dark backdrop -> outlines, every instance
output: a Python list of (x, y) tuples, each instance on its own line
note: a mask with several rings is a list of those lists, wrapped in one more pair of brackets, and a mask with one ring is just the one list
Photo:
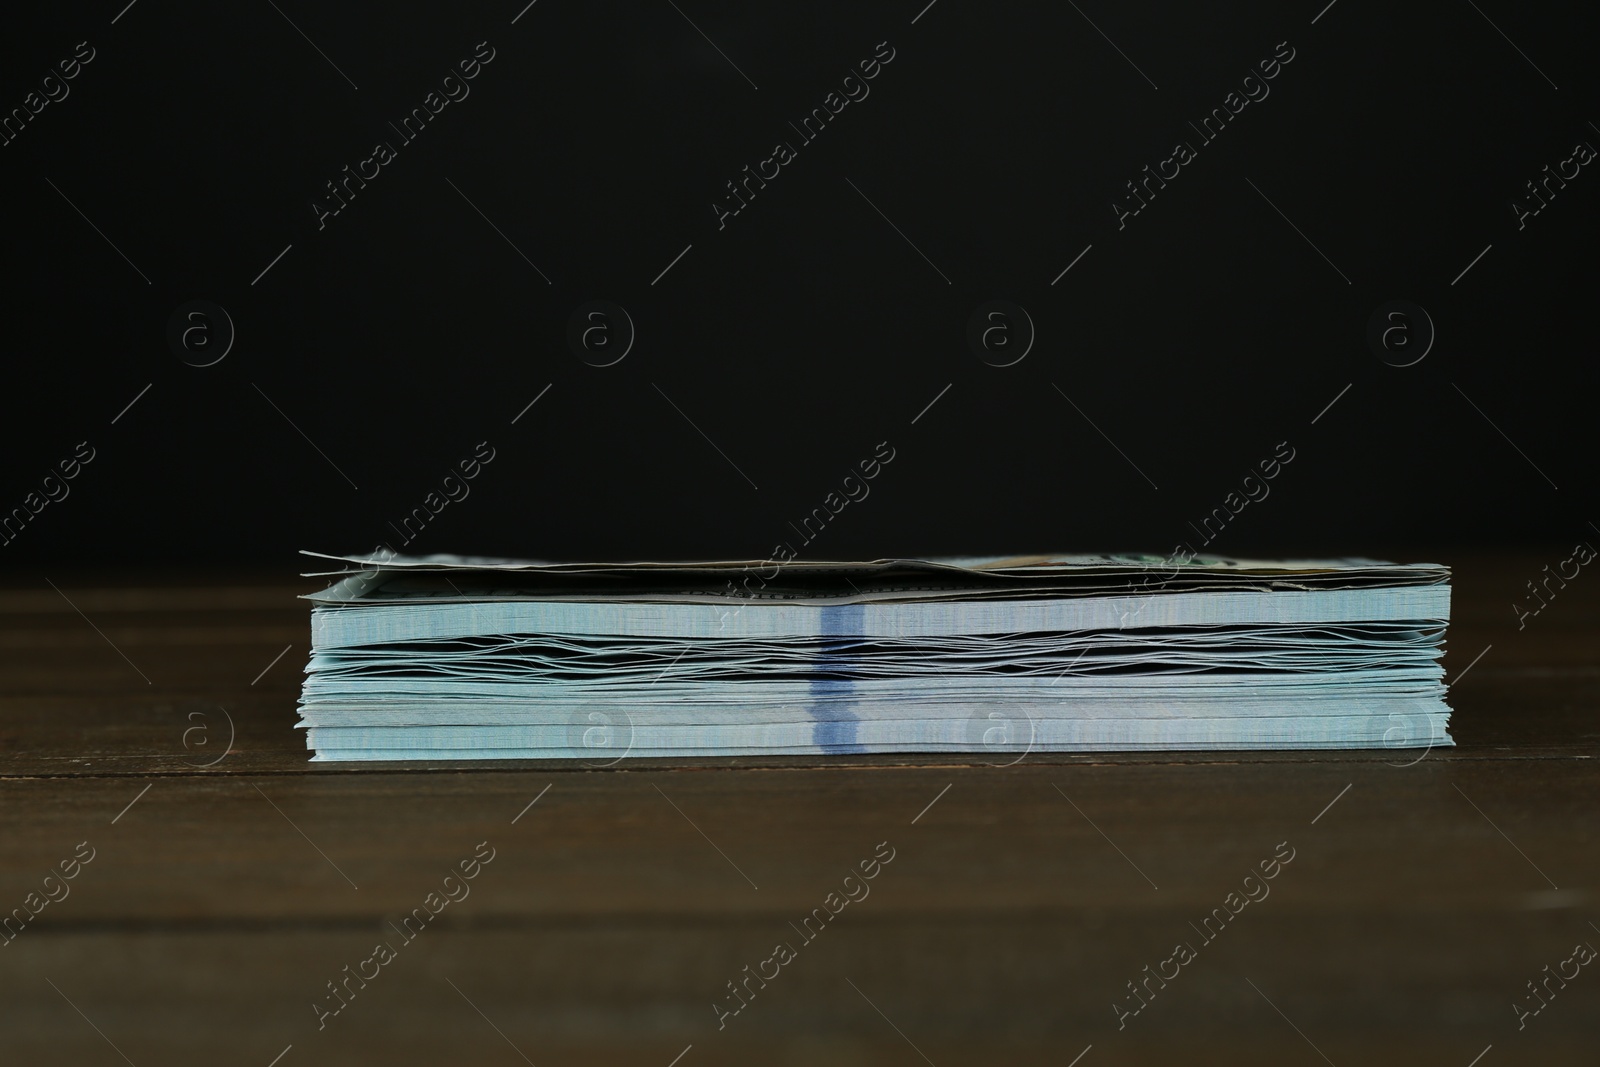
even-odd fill
[[(2, 566), (220, 558), (292, 567), (296, 548), (485, 552), (556, 558), (763, 556), (885, 441), (895, 456), (802, 552), (809, 557), (1171, 547), (1286, 441), (1294, 456), (1208, 547), (1224, 553), (1370, 552), (1387, 546), (1570, 542), (1595, 535), (1593, 253), (1600, 175), (1573, 156), (1580, 141), (1597, 146), (1592, 24), (1568, 8), (1491, 3), (1105, 4), (725, 4), (717, 0), (345, 5), (108, 0), (14, 17), (0, 46), (0, 108), (20, 109), (0, 150), (6, 326)], [(1135, 216), (1126, 186), (1183, 140), (1196, 154)], [(796, 153), (736, 216), (726, 185), (782, 141)], [(395, 156), (334, 215), (326, 186), (383, 141)], [(844, 87), (858, 94), (807, 144), (792, 126)], [(1255, 95), (1209, 144), (1191, 125), (1245, 90)], [(445, 488), (455, 494), (406, 546), (394, 527)], [(568, 336), (575, 310), (598, 299), (613, 307), (583, 347)], [(454, 93), (409, 144), (389, 123)], [(1373, 313), (1403, 299), (1388, 346), (1368, 343)], [(443, 481), (483, 441), (494, 457), (469, 483)], [(1009, 302), (975, 351), (968, 324), (993, 299)], [(1549, 185), (1542, 211), (1524, 187), (1548, 166), (1576, 176)], [(893, 51), (869, 82), (843, 82), (858, 62)], [(442, 80), (476, 52), (493, 57), (467, 82)], [(1293, 52), (1268, 81), (1243, 82), (1260, 62)], [(45, 482), (65, 459), (76, 478)]]

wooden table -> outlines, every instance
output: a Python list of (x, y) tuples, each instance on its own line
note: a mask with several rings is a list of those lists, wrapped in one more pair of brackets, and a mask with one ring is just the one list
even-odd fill
[[(311, 764), (292, 722), (309, 632), (301, 579), (234, 574), (13, 576), (0, 594), (0, 790), (8, 829), (0, 846), (0, 909), (41, 909), (0, 948), (0, 1061), (9, 1064), (644, 1064), (1156, 1064), (1473, 1064), (1566, 1064), (1600, 1059), (1600, 965), (1584, 967), (1520, 1025), (1514, 1004), (1535, 1005), (1526, 985), (1561, 967), (1581, 941), (1600, 947), (1600, 657), (1600, 580), (1582, 574), (1519, 632), (1512, 603), (1559, 553), (1441, 557), (1458, 568), (1448, 660), (1457, 747), (1430, 751), (1070, 756), (1033, 754), (1016, 766), (884, 757), (627, 763), (608, 769), (558, 763), (417, 766)], [(1261, 899), (1227, 909), (1259, 862), (1293, 850)], [(849, 887), (858, 896), (808, 942), (798, 927)], [(894, 856), (868, 883), (844, 879), (876, 851)], [(764, 971), (739, 1014), (728, 985)], [(458, 880), (475, 851), (494, 858)], [(64, 860), (76, 878), (45, 882)]]

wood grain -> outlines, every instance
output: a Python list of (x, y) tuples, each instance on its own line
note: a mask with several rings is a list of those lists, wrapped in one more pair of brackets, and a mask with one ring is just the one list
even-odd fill
[[(1519, 632), (1510, 603), (1551, 554), (1461, 558), (1447, 663), (1451, 675), (1456, 747), (1423, 752), (1033, 755), (1014, 767), (894, 757), (638, 762), (604, 770), (565, 762), (418, 766), (310, 764), (292, 722), (307, 634), (306, 582), (247, 575), (53, 575), (61, 591), (19, 575), (0, 591), (0, 801), (9, 823), (0, 848), (0, 909), (23, 908), (57, 864), (88, 841), (96, 857), (0, 951), (4, 1062), (267, 1063), (292, 1044), (280, 1063), (671, 1063), (748, 1063), (1047, 1063), (1146, 1063), (1439, 1063), (1500, 1062), (1593, 1063), (1600, 978), (1587, 967), (1519, 1030), (1512, 1004), (1581, 940), (1600, 945), (1600, 715), (1600, 598), (1578, 581)], [(485, 840), (496, 852), (461, 899), (407, 943), (392, 928)], [(811, 943), (794, 929), (883, 841), (895, 856)], [(311, 1004), (384, 938), (398, 955), (321, 1030)], [(1194, 928), (1285, 841), (1295, 858), (1210, 941)], [(1120, 1030), (1113, 1002), (1186, 940), (1197, 957)], [(797, 956), (721, 1030), (712, 1005), (783, 941)]]

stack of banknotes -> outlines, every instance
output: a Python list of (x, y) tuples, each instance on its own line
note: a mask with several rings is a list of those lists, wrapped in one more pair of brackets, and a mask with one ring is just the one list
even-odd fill
[(317, 555), (332, 585), (312, 596), (312, 645), (298, 723), (316, 760), (586, 759), (895, 752), (972, 753), (992, 762), (1011, 762), (1031, 751), (1402, 748), (1451, 745), (1440, 656), (1449, 613), (1449, 568), (1354, 559), (1270, 562), (1202, 556), (1074, 555), (846, 562), (559, 563), (447, 556), (406, 557)]

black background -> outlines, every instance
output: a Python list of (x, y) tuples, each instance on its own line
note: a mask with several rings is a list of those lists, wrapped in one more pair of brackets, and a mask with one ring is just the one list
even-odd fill
[[(520, 2), (417, 5), (212, 4), (114, 0), (15, 15), (0, 49), (0, 108), (10, 110), (85, 39), (97, 55), (0, 155), (7, 332), (0, 510), (16, 507), (83, 440), (97, 458), (0, 553), (0, 567), (226, 559), (293, 568), (296, 548), (355, 551), (398, 540), (391, 528), (484, 440), (496, 458), (406, 549), (558, 558), (763, 557), (881, 441), (896, 458), (802, 555), (812, 558), (947, 553), (1170, 548), (1284, 440), (1297, 457), (1209, 548), (1226, 553), (1374, 552), (1575, 541), (1593, 535), (1594, 231), (1600, 177), (1590, 165), (1519, 232), (1511, 200), (1580, 141), (1596, 144), (1591, 24), (1568, 8), (1462, 3), (1156, 4), (789, 4)], [(754, 165), (884, 40), (896, 56), (822, 134), (722, 230), (711, 207), (745, 164)], [(321, 231), (311, 204), (346, 164), (352, 166), (483, 40), (496, 58)], [(1286, 40), (1296, 57), (1124, 230), (1109, 205), (1138, 177)], [(1364, 341), (1373, 309), (1396, 298), (1425, 306), (1439, 335), (1424, 361), (1386, 366)], [(228, 357), (208, 368), (186, 365), (165, 340), (174, 309), (197, 298), (226, 307), (238, 333)], [(996, 297), (1028, 309), (1038, 340), (1015, 366), (989, 366), (967, 346), (968, 316)], [(621, 363), (591, 367), (568, 348), (568, 316), (593, 298), (625, 306), (638, 338)]]

